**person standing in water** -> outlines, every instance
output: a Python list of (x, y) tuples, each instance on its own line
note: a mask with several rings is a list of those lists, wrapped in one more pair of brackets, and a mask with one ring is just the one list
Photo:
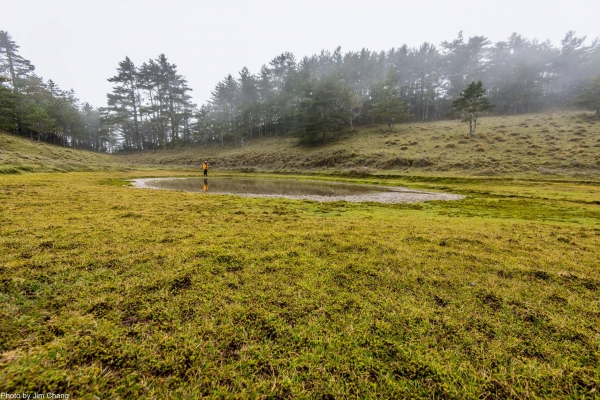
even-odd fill
[(209, 162), (205, 161), (204, 162), (202, 165), (204, 176), (207, 176), (208, 170), (208, 163)]

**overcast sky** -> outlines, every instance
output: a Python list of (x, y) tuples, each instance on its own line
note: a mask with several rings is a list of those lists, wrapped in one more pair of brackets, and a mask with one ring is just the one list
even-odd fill
[(37, 74), (46, 79), (52, 79), (63, 89), (73, 88), (80, 99), (102, 107), (112, 86), (106, 79), (114, 75), (119, 62), (128, 56), (138, 65), (163, 52), (178, 67), (178, 71), (188, 79), (195, 102), (201, 104), (207, 100), (216, 83), (230, 73), (235, 76), (246, 65), (254, 74), (271, 59), (285, 51), (293, 52), (297, 59), (340, 46), (344, 52), (364, 48), (376, 51), (386, 50), (406, 44), (412, 47), (426, 41), (437, 45), (444, 40), (453, 40), (462, 29), (464, 36), (484, 35), (493, 41), (504, 40), (514, 31), (528, 38), (548, 39), (557, 45), (568, 30), (576, 30), (579, 35), (586, 35), (589, 42), (600, 35), (600, 0), (395, 0), (318, 0), (261, 0), (216, 1), (202, 0), (1, 0), (0, 5), (0, 30), (7, 30), (20, 47), (21, 54), (35, 65)]

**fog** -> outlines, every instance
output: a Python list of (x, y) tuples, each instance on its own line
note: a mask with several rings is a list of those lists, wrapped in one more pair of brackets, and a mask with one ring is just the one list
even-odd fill
[(114, 75), (119, 62), (128, 56), (138, 65), (164, 52), (188, 80), (194, 102), (201, 104), (208, 100), (216, 83), (229, 73), (235, 74), (246, 66), (254, 73), (284, 50), (293, 53), (297, 59), (341, 46), (344, 52), (367, 48), (373, 51), (387, 50), (405, 44), (412, 47), (428, 42), (438, 45), (445, 40), (453, 40), (462, 29), (466, 38), (480, 34), (495, 42), (506, 39), (515, 31), (529, 39), (549, 40), (558, 47), (567, 30), (576, 30), (578, 35), (592, 38), (600, 35), (597, 19), (600, 9), (600, 2), (591, 0), (561, 1), (428, 1), (414, 2), (392, 1), (182, 1), (154, 1), (122, 0), (118, 1), (4, 0), (0, 17), (0, 30), (8, 31), (20, 47), (20, 54), (34, 63), (37, 75), (53, 80), (64, 89), (73, 88), (79, 98), (96, 106), (104, 106), (112, 85), (106, 79)]

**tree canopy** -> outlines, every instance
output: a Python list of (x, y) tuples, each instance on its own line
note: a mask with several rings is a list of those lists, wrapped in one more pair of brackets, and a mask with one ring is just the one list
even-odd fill
[(486, 90), (483, 86), (483, 84), (480, 80), (478, 83), (473, 82), (465, 89), (460, 93), (458, 98), (452, 102), (452, 109), (449, 114), (455, 118), (460, 118), (462, 122), (469, 122), (469, 131), (470, 135), (474, 135), (477, 125), (477, 120), (479, 115), (492, 111), (496, 107), (490, 103), (488, 98), (485, 95)]
[[(470, 82), (482, 82), (486, 88), (485, 95), (497, 113), (523, 113), (573, 105), (595, 109), (596, 77), (600, 75), (600, 40), (589, 41), (569, 30), (559, 45), (528, 39), (514, 32), (507, 40), (493, 43), (484, 36), (463, 37), (462, 32), (454, 39), (437, 45), (426, 43), (414, 48), (406, 45), (378, 52), (366, 49), (344, 52), (339, 48), (299, 59), (288, 51), (278, 55), (254, 73), (245, 68), (217, 82), (209, 100), (198, 107), (192, 103), (187, 81), (165, 54), (138, 64), (127, 57), (116, 65), (116, 74), (108, 79), (114, 86), (104, 107), (96, 108), (78, 99), (72, 90), (62, 90), (52, 81), (36, 76), (33, 64), (19, 54), (19, 48), (6, 31), (0, 33), (0, 128), (38, 140), (101, 151), (135, 150), (215, 143), (237, 145), (259, 137), (294, 135), (303, 143), (317, 144), (361, 125), (385, 124), (392, 130), (394, 124), (406, 120), (433, 120), (444, 118), (465, 100), (463, 92)], [(460, 118), (471, 118), (471, 133), (475, 131), (477, 113), (466, 113)]]
[(585, 88), (582, 93), (578, 95), (573, 98), (573, 103), (580, 106), (585, 107), (592, 110), (595, 110), (597, 119), (600, 115), (600, 74), (587, 86)]
[(118, 139), (115, 135), (111, 135), (101, 123), (101, 117), (98, 110), (87, 103), (81, 103), (72, 90), (63, 90), (51, 79), (45, 81), (35, 74), (35, 68), (31, 62), (19, 54), (19, 47), (6, 31), (0, 31), (0, 129), (28, 137), (35, 140), (49, 142), (71, 147), (83, 148), (100, 151), (112, 151), (117, 147)]

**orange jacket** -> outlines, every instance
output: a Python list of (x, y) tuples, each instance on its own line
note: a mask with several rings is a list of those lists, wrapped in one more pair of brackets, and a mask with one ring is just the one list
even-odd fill
[(208, 165), (207, 163), (203, 163), (202, 166), (203, 170), (207, 170), (208, 169)]

